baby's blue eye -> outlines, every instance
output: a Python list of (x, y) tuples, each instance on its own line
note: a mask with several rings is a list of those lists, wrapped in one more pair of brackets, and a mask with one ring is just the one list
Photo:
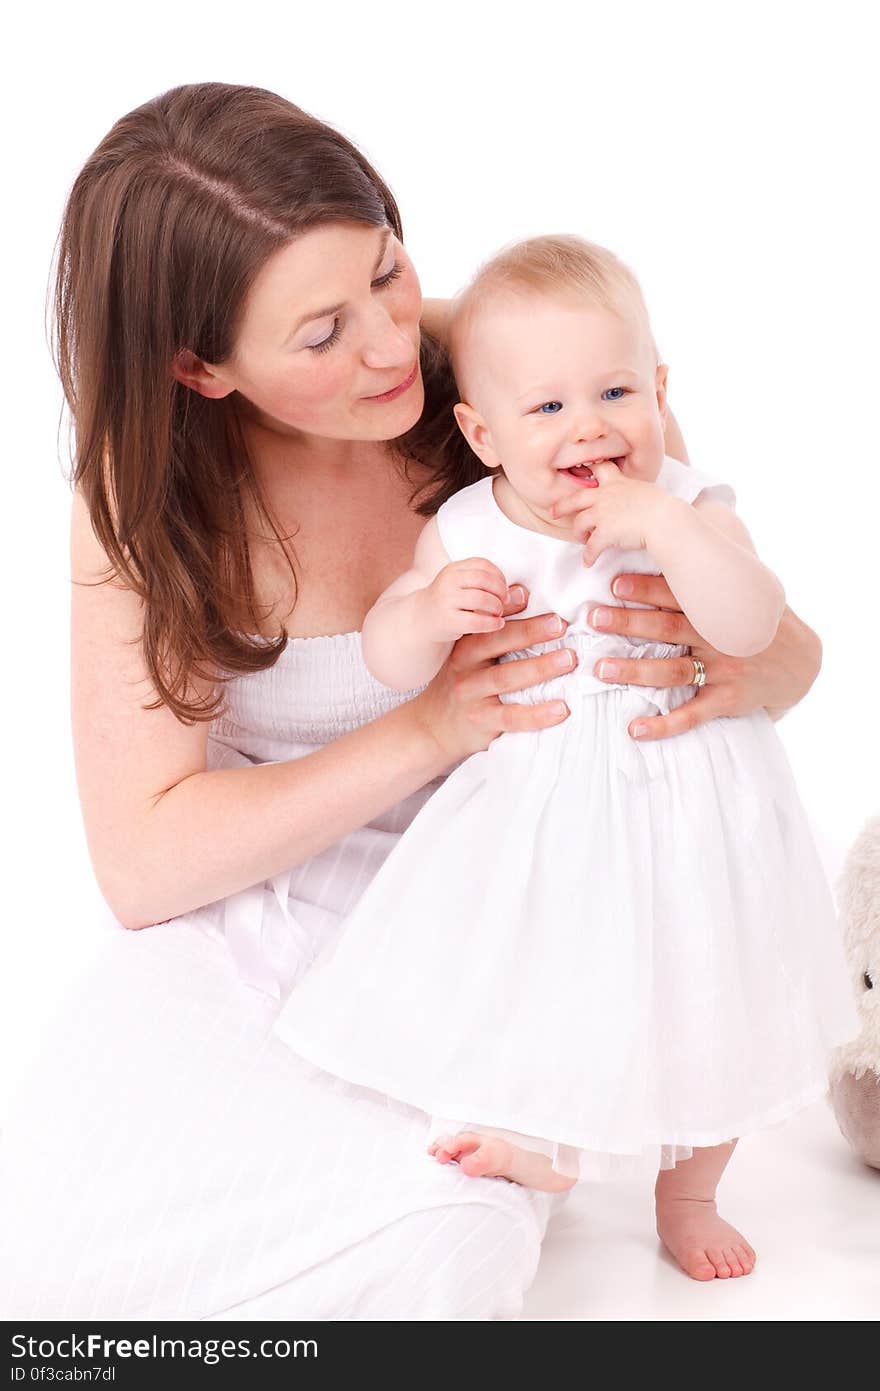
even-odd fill
[(555, 414), (562, 409), (562, 403), (556, 401), (552, 401), (542, 404), (539, 408), (540, 413)]
[(626, 389), (622, 387), (615, 387), (609, 389), (603, 393), (603, 400), (616, 401), (622, 399), (625, 394), (626, 396)]

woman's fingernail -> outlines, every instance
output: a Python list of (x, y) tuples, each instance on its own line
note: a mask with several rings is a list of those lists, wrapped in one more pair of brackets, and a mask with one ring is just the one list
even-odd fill
[(633, 590), (633, 584), (631, 580), (627, 578), (617, 578), (612, 585), (612, 591), (616, 597), (624, 598), (631, 597)]
[(576, 653), (570, 648), (561, 648), (553, 655), (553, 666), (558, 670), (563, 671), (573, 669), (576, 663)]
[(633, 738), (638, 738), (644, 736), (648, 731), (647, 725), (643, 723), (637, 723), (632, 726), (630, 731)]
[(521, 603), (525, 601), (525, 592), (522, 586), (516, 585), (508, 589), (507, 594), (507, 598), (508, 602)]
[(590, 621), (592, 626), (600, 628), (611, 626), (612, 618), (611, 611), (607, 608), (600, 607), (593, 610), (590, 615)]
[(552, 714), (560, 717), (568, 714), (568, 706), (563, 702), (553, 702), (549, 704), (549, 709)]
[(563, 631), (565, 626), (563, 620), (558, 616), (554, 616), (548, 620), (545, 626), (545, 632), (551, 635), (556, 636), (560, 635)]
[(597, 664), (597, 674), (601, 680), (614, 680), (620, 677), (621, 671), (619, 665), (613, 661), (603, 660)]

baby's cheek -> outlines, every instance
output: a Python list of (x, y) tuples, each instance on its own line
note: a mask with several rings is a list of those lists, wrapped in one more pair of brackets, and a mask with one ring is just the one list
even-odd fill
[(638, 476), (649, 482), (655, 481), (660, 471), (666, 451), (662, 424), (659, 418), (646, 420), (639, 434), (638, 461), (639, 461)]

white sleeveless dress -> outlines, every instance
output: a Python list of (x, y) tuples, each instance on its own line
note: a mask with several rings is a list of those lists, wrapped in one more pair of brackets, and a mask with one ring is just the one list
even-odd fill
[[(549, 1208), (544, 1196), (501, 1182), (471, 1180), (425, 1154), (426, 1117), (409, 1107), (336, 1081), (302, 1063), (271, 1031), (278, 1008), (340, 925), (431, 789), (431, 785), (288, 873), (209, 907), (135, 933), (109, 922), (96, 959), (66, 1003), (0, 1123), (0, 1314), (7, 1319), (258, 1319), (480, 1320), (516, 1317), (535, 1269)], [(296, 758), (383, 714), (406, 699), (375, 682), (362, 663), (359, 633), (291, 640), (274, 668), (231, 681), (224, 712), (210, 728), (209, 761), (213, 768)], [(19, 930), (40, 931), (37, 911)]]
[[(825, 1091), (828, 1051), (859, 1031), (828, 889), (781, 743), (766, 713), (717, 720), (674, 738), (640, 744), (626, 730), (634, 716), (668, 711), (694, 695), (694, 687), (669, 690), (607, 685), (592, 674), (601, 655), (671, 656), (684, 649), (599, 635), (585, 618), (593, 603), (617, 604), (609, 584), (621, 570), (657, 572), (649, 555), (611, 549), (585, 570), (579, 545), (521, 528), (500, 512), (488, 477), (452, 497), (438, 513), (438, 527), (450, 560), (483, 555), (530, 589), (529, 614), (556, 610), (571, 623), (561, 643), (577, 649), (576, 671), (516, 695), (517, 700), (566, 699), (572, 714), (563, 724), (535, 733), (506, 733), (458, 767), (423, 808), (359, 901), (346, 926), (279, 1014), (275, 1031), (299, 1054), (327, 1071), (419, 1107), (433, 1116), (429, 1135), (470, 1128), (507, 1135), (550, 1158), (569, 1177), (601, 1178), (644, 1166), (669, 1167), (693, 1151), (780, 1121)], [(702, 492), (733, 506), (731, 489), (668, 458), (657, 483), (690, 503)]]

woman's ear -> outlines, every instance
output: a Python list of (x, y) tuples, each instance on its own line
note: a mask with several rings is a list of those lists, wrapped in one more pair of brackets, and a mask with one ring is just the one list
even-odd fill
[(175, 379), (183, 385), (210, 399), (221, 399), (228, 395), (235, 389), (233, 384), (225, 380), (217, 370), (197, 357), (191, 351), (182, 349), (174, 357), (171, 364), (171, 372)]
[(656, 395), (661, 421), (665, 426), (668, 415), (667, 390), (668, 365), (659, 363), (656, 370)]
[(473, 451), (489, 469), (496, 469), (501, 465), (495, 452), (489, 428), (478, 412), (465, 403), (459, 402), (454, 406), (453, 411), (457, 422), (468, 443)]

